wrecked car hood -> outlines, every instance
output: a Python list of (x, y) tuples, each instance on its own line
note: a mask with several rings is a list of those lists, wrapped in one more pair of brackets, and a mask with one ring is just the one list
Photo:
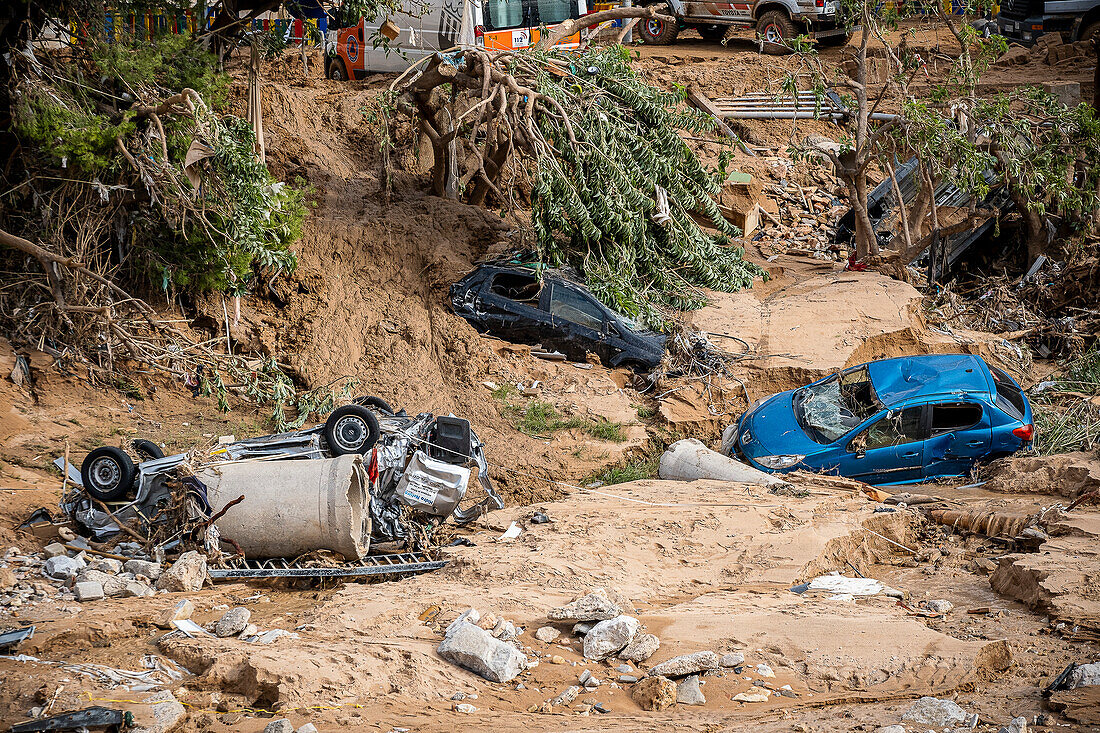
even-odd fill
[[(750, 458), (768, 455), (793, 454), (809, 455), (827, 447), (810, 439), (795, 419), (793, 404), (794, 389), (775, 395), (753, 410), (742, 423), (741, 449)], [(746, 428), (752, 439), (746, 443), (744, 439)]]

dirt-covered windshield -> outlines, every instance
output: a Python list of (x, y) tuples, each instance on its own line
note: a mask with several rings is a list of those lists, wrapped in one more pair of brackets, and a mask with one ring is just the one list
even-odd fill
[(817, 442), (827, 444), (834, 442), (883, 408), (875, 393), (866, 365), (841, 372), (819, 383), (802, 388), (795, 393), (793, 404), (797, 420), (810, 437)]

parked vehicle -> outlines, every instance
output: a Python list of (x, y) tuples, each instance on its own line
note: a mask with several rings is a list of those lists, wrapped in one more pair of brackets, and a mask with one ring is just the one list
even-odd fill
[[(538, 41), (541, 26), (550, 26), (585, 15), (588, 11), (586, 0), (427, 0), (412, 4), (410, 11), (374, 20), (334, 17), (325, 38), (326, 72), (329, 78), (340, 80), (359, 78), (369, 73), (403, 71), (423, 57), (461, 45), (506, 50), (525, 48)], [(397, 35), (386, 47), (375, 43), (387, 21), (396, 26)], [(578, 32), (557, 44), (557, 48), (574, 48), (580, 44), (582, 34)]]
[(1064, 40), (1073, 42), (1100, 37), (1100, 0), (1006, 0), (1001, 3), (996, 20), (998, 34), (1023, 45), (1031, 45), (1045, 34), (1055, 32), (1061, 33)]
[(846, 28), (840, 0), (755, 0), (751, 2), (729, 3), (695, 2), (680, 0), (660, 0), (639, 4), (663, 6), (678, 21), (675, 25), (654, 18), (639, 24), (640, 37), (648, 44), (665, 45), (673, 43), (682, 29), (692, 27), (706, 40), (721, 41), (731, 28), (756, 28), (757, 37), (770, 42), (763, 47), (767, 53), (783, 53), (782, 47), (802, 34), (825, 46), (839, 46), (847, 44), (855, 28)]
[(599, 302), (582, 286), (554, 273), (538, 273), (533, 269), (516, 265), (486, 263), (450, 287), (451, 308), (478, 330), (510, 341), (541, 346), (546, 349), (559, 351), (574, 360), (583, 361), (589, 352), (597, 354), (603, 364), (614, 368), (626, 367), (640, 373), (648, 373), (660, 365), (665, 353), (666, 336), (642, 328), (625, 316), (611, 310)]
[(873, 484), (909, 483), (933, 478), (966, 475), (977, 462), (991, 460), (1030, 447), (1035, 435), (1031, 407), (1020, 386), (1005, 371), (990, 367), (980, 358), (968, 355), (932, 355), (888, 359), (852, 367), (801, 388), (787, 391), (756, 402), (723, 435), (723, 453), (743, 459), (761, 470), (784, 472), (798, 469), (837, 474)]

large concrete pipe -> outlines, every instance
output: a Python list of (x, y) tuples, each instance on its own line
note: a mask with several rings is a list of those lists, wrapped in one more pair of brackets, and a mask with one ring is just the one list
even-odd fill
[(659, 465), (659, 477), (663, 479), (688, 481), (706, 479), (761, 485), (789, 485), (787, 482), (776, 476), (759, 470), (709, 449), (700, 441), (693, 439), (685, 439), (673, 443), (661, 457)]
[(369, 548), (371, 528), (365, 469), (360, 455), (346, 455), (331, 459), (254, 461), (210, 465), (200, 471), (197, 476), (207, 485), (210, 504), (216, 512), (242, 494), (244, 501), (228, 510), (216, 523), (221, 534), (237, 542), (247, 556), (256, 558), (293, 557), (319, 549), (333, 550), (351, 561), (363, 557)]

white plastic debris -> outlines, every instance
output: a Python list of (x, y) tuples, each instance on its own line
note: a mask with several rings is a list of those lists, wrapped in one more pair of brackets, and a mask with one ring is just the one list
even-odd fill
[(519, 537), (521, 533), (521, 529), (516, 522), (513, 521), (508, 528), (498, 539), (503, 542), (509, 542)]

